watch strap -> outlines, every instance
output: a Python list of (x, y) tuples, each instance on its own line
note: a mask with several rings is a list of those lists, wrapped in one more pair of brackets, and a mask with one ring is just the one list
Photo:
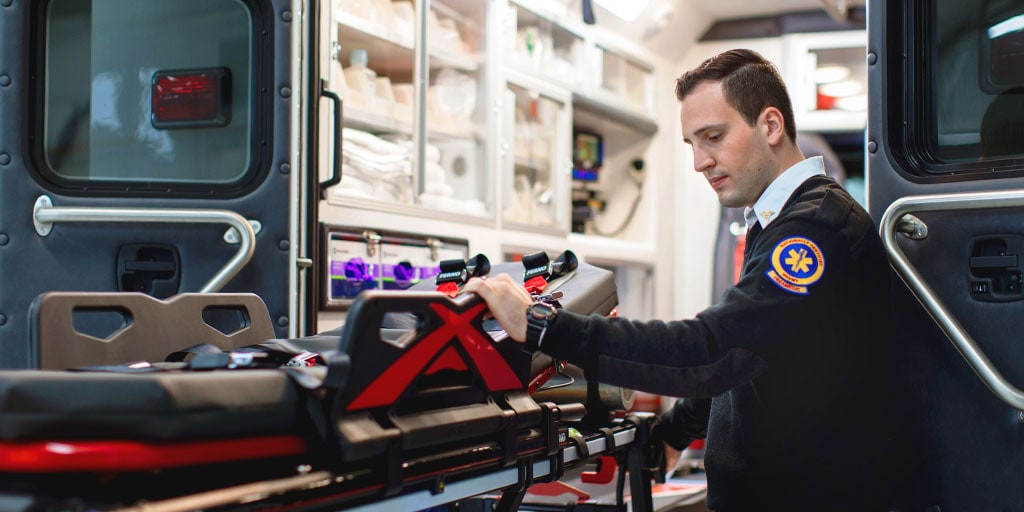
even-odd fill
[[(527, 308), (526, 314), (527, 320), (527, 326), (523, 349), (528, 352), (536, 352), (539, 348), (549, 324), (551, 320), (557, 312), (557, 308), (554, 305), (541, 301), (530, 304)], [(549, 314), (541, 317), (534, 314), (534, 310), (539, 304), (548, 308)]]

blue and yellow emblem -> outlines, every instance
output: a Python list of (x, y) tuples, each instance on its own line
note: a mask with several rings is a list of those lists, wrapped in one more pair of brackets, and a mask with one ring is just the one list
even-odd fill
[(766, 272), (766, 276), (779, 287), (790, 292), (803, 295), (808, 294), (808, 287), (818, 281), (823, 274), (825, 266), (825, 258), (818, 246), (811, 240), (801, 237), (792, 237), (780, 241), (773, 250), (771, 257), (771, 269)]

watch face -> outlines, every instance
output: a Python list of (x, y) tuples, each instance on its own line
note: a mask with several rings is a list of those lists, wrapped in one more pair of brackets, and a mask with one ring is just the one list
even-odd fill
[(554, 315), (557, 310), (553, 305), (542, 302), (537, 302), (530, 306), (530, 312), (531, 316), (537, 319), (548, 319)]

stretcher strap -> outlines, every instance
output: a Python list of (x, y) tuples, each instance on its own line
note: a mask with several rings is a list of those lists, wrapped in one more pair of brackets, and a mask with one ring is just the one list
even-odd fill
[(460, 288), (459, 283), (451, 281), (449, 282), (444, 282), (437, 285), (436, 291), (443, 293), (449, 297), (454, 298), (459, 294)]
[(581, 489), (560, 481), (544, 483), (536, 483), (529, 487), (528, 493), (537, 496), (554, 497), (569, 494), (576, 496), (577, 503), (583, 503), (591, 499), (591, 494)]
[(46, 441), (23, 443), (0, 443), (0, 472), (36, 473), (87, 472), (117, 472), (148, 471), (179, 467), (304, 454), (307, 448), (306, 440), (297, 436), (279, 435), (226, 440), (159, 443), (149, 443), (134, 441)]
[(441, 261), (439, 265), (440, 271), (435, 278), (436, 291), (441, 292), (454, 299), (461, 291), (462, 287), (470, 278), (486, 276), (490, 271), (489, 259), (484, 254), (479, 254), (467, 260), (453, 259)]

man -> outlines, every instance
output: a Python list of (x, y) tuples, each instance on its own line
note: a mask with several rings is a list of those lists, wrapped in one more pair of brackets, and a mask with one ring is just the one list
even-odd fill
[(649, 392), (683, 397), (658, 425), (669, 445), (680, 450), (696, 437), (705, 437), (709, 508), (717, 511), (888, 510), (889, 501), (884, 422), (887, 367), (889, 266), (872, 220), (834, 180), (824, 176), (821, 157), (806, 159), (796, 145), (792, 106), (776, 67), (753, 51), (735, 49), (713, 57), (676, 80), (683, 140), (693, 148), (695, 170), (705, 176), (724, 207), (747, 207), (748, 239), (742, 274), (737, 284), (726, 291), (721, 301), (689, 320), (640, 322), (619, 318), (574, 315), (535, 304), (521, 286), (506, 276), (470, 281), (465, 290), (479, 294), (512, 339), (584, 368), (587, 378)]

